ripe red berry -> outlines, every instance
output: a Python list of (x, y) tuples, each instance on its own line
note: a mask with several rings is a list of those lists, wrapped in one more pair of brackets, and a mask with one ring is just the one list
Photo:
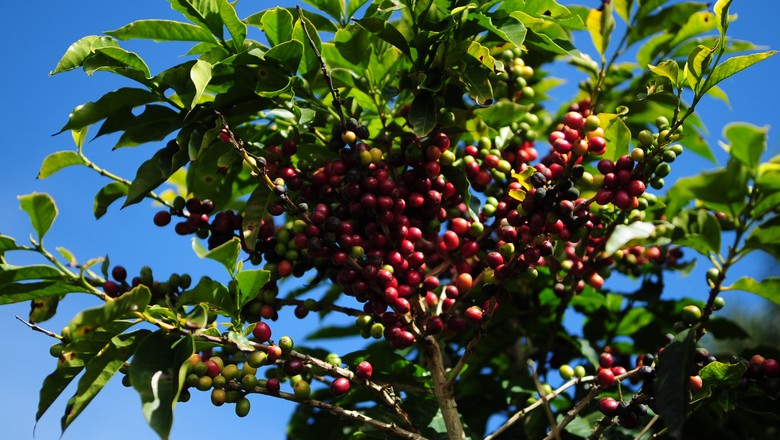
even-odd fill
[(761, 367), (761, 371), (765, 376), (770, 377), (777, 377), (780, 373), (780, 364), (777, 360), (770, 358), (763, 360)]
[(356, 371), (356, 374), (359, 379), (367, 380), (371, 378), (373, 371), (372, 365), (367, 361), (363, 361), (358, 364)]
[(482, 309), (476, 306), (471, 306), (465, 310), (464, 315), (467, 320), (472, 323), (476, 324), (481, 321), (483, 317), (483, 313)]
[(115, 280), (119, 282), (123, 282), (125, 281), (127, 277), (127, 273), (126, 269), (122, 266), (115, 266), (112, 270), (112, 276)]
[(209, 360), (205, 361), (205, 366), (206, 364), (207, 368), (206, 374), (211, 377), (213, 378), (219, 375), (221, 371), (221, 368), (219, 364), (213, 360)]
[(442, 237), (442, 241), (445, 245), (446, 249), (451, 251), (457, 249), (460, 244), (460, 239), (457, 234), (453, 231), (446, 231)]
[(254, 337), (258, 339), (258, 341), (263, 342), (270, 340), (272, 332), (269, 326), (264, 322), (261, 321), (256, 323), (254, 330), (253, 328), (253, 333)]
[(110, 296), (111, 297), (115, 297), (119, 296), (119, 286), (118, 284), (114, 282), (109, 280), (110, 281), (106, 281), (103, 285), (103, 289), (106, 295)]
[(614, 362), (613, 356), (609, 353), (604, 352), (606, 353), (601, 353), (599, 357), (599, 363), (600, 367), (607, 369), (612, 367)]
[(689, 381), (689, 388), (691, 392), (695, 393), (702, 389), (703, 385), (703, 381), (701, 377), (697, 375), (693, 376), (690, 376)]
[(266, 389), (270, 394), (274, 395), (279, 393), (280, 389), (280, 385), (279, 380), (275, 378), (272, 378), (267, 380), (266, 385)]
[(611, 397), (605, 397), (599, 400), (598, 405), (600, 412), (606, 416), (611, 417), (616, 415), (618, 411), (619, 405), (618, 401)]
[(615, 377), (613, 372), (610, 369), (604, 368), (598, 371), (596, 379), (600, 386), (604, 388), (608, 388), (613, 385), (615, 381)]
[(330, 387), (330, 391), (332, 395), (337, 396), (341, 396), (347, 393), (350, 388), (350, 384), (348, 379), (342, 377), (336, 379), (331, 383)]
[(168, 225), (171, 221), (171, 215), (169, 211), (158, 211), (154, 216), (153, 221), (156, 226), (162, 227)]
[(298, 359), (292, 358), (294, 359), (288, 359), (283, 365), (283, 370), (286, 375), (290, 377), (295, 376), (302, 373), (304, 369), (304, 365), (302, 361)]

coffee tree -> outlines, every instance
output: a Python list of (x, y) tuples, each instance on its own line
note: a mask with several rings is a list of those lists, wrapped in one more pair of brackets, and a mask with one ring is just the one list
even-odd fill
[[(718, 315), (724, 290), (748, 291), (779, 303), (780, 279), (728, 278), (732, 267), (755, 250), (780, 258), (780, 157), (763, 161), (767, 131), (742, 122), (729, 125), (722, 134), (729, 159), (725, 167), (681, 179), (664, 193), (664, 181), (683, 152), (714, 158), (695, 109), (704, 97), (726, 99), (718, 83), (775, 53), (728, 37), (731, 2), (602, 1), (598, 8), (560, 5), (554, 1), (308, 0), (311, 9), (273, 7), (241, 19), (227, 0), (169, 0), (185, 21), (141, 20), (101, 35), (86, 36), (70, 46), (52, 73), (105, 71), (124, 77), (128, 85), (74, 109), (60, 133), (71, 132), (76, 148), (46, 156), (38, 177), (48, 178), (64, 167), (81, 165), (107, 178), (95, 198), (94, 215), (151, 200), (158, 211), (150, 217), (161, 233), (188, 236), (197, 255), (224, 265), (224, 280), (183, 273), (163, 275), (146, 266), (134, 274), (102, 257), (79, 264), (67, 250), (55, 255), (43, 241), (58, 212), (52, 198), (40, 192), (18, 197), (35, 231), (29, 243), (0, 235), (0, 304), (31, 301), (28, 327), (54, 337), (52, 373), (43, 381), (37, 419), (77, 377), (77, 389), (65, 407), (61, 428), (66, 430), (113, 375), (140, 394), (145, 419), (161, 438), (169, 437), (175, 405), (202, 391), (217, 406), (232, 404), (238, 417), (248, 416), (256, 399), (283, 399), (297, 404), (288, 429), (291, 438), (640, 438), (644, 435), (751, 438), (777, 434), (778, 353), (710, 353), (698, 343), (708, 333), (722, 339), (741, 334), (740, 326)], [(117, 134), (116, 147), (158, 148), (129, 180), (88, 159), (82, 146), (92, 125), (98, 136)], [(185, 61), (152, 73), (140, 55), (122, 48), (120, 40), (190, 41)], [(344, 314), (343, 325), (322, 327), (303, 342), (273, 331), (281, 308), (292, 308), (299, 320)], [(568, 63), (579, 69), (579, 91), (564, 108), (548, 108), (546, 93), (558, 82), (544, 70), (553, 63)], [(692, 298), (672, 299), (664, 290), (667, 271), (689, 271), (697, 258), (711, 267)], [(94, 295), (97, 306), (80, 312), (59, 333), (43, 328), (64, 295)], [(309, 346), (319, 339), (360, 336), (369, 341), (337, 354)], [(631, 278), (634, 291), (620, 292), (603, 287), (614, 273)], [(30, 252), (42, 255), (49, 264), (13, 265), (16, 255)], [(594, 57), (573, 45), (572, 32), (591, 39)], [(564, 325), (574, 311), (585, 317), (580, 328)]]

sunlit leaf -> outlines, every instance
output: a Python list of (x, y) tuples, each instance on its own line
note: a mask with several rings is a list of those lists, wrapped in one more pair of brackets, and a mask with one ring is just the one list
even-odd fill
[(48, 231), (58, 214), (58, 210), (52, 197), (45, 193), (33, 193), (26, 195), (18, 196), (20, 203), (20, 208), (27, 213), (40, 241)]

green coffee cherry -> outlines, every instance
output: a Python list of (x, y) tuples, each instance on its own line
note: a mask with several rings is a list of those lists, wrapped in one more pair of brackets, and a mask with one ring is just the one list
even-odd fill
[(574, 377), (575, 373), (575, 370), (570, 365), (564, 364), (559, 369), (559, 373), (564, 380), (568, 380)]
[(243, 417), (247, 416), (249, 412), (251, 407), (250, 402), (246, 397), (241, 397), (236, 403), (235, 412), (238, 417)]

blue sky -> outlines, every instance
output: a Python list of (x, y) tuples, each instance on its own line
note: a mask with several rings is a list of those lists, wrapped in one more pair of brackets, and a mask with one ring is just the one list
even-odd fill
[[(115, 29), (134, 20), (146, 18), (180, 19), (164, 0), (105, 1), (73, 0), (66, 2), (7, 2), (0, 46), (6, 60), (0, 78), (6, 86), (2, 117), (6, 124), (0, 198), (0, 232), (23, 241), (32, 232), (27, 218), (18, 208), (17, 195), (37, 191), (49, 192), (56, 199), (61, 213), (46, 240), (48, 247), (63, 246), (74, 252), (81, 261), (108, 253), (113, 264), (123, 264), (132, 275), (144, 264), (166, 277), (174, 271), (225, 278), (217, 263), (200, 261), (190, 250), (189, 240), (153, 226), (151, 220), (156, 208), (145, 202), (120, 212), (115, 206), (101, 221), (95, 221), (92, 215), (93, 196), (107, 181), (83, 168), (72, 167), (44, 181), (35, 178), (42, 159), (51, 152), (73, 148), (69, 135), (54, 136), (74, 106), (96, 98), (128, 83), (101, 72), (91, 78), (77, 71), (51, 77), (47, 75), (70, 44), (83, 36)], [(28, 304), (0, 307), (1, 360), (0, 377), (4, 377), (3, 406), (0, 416), (4, 439), (31, 439), (40, 384), (56, 365), (47, 352), (52, 341), (45, 336), (28, 330), (14, 319), (15, 315), (27, 317)], [(740, 119), (759, 125), (778, 126), (780, 57), (774, 57), (721, 84), (731, 98), (731, 107), (712, 100), (703, 102), (699, 111), (711, 130), (710, 139), (715, 146), (725, 123)], [(231, 407), (213, 408), (206, 393), (193, 393), (193, 400), (177, 407), (173, 438), (218, 433), (226, 438), (251, 433), (268, 438), (282, 438), (292, 404), (258, 396), (252, 400), (253, 409), (248, 418), (236, 418)], [(142, 417), (138, 396), (113, 380), (65, 434), (63, 439), (94, 439), (108, 437), (118, 440), (155, 438)], [(730, 36), (775, 48), (780, 47), (780, 29), (776, 22), (780, 8), (774, 0), (734, 2), (733, 11), (741, 16), (730, 30)], [(132, 178), (138, 165), (157, 147), (151, 145), (111, 152), (111, 138), (95, 141), (86, 146), (87, 156), (121, 175)], [(186, 46), (172, 44), (134, 43), (122, 45), (144, 56), (153, 72), (161, 70), (186, 51)], [(58, 332), (78, 310), (98, 304), (92, 297), (76, 295), (61, 303), (59, 315), (44, 325)], [(59, 421), (67, 398), (58, 400), (37, 426), (36, 439), (59, 439)], [(274, 327), (274, 333), (300, 337), (312, 331), (315, 321), (301, 327), (298, 320), (282, 318)], [(778, 269), (767, 260), (757, 259), (736, 269), (759, 276)], [(685, 176), (711, 164), (686, 156), (686, 161), (673, 171)], [(702, 266), (691, 276), (700, 290), (684, 292), (697, 299), (704, 299)], [(238, 6), (242, 18), (270, 3), (245, 1)], [(769, 150), (772, 155), (780, 153), (777, 131), (770, 131)], [(726, 298), (732, 304), (743, 302), (738, 293)], [(579, 46), (591, 51), (591, 43), (583, 40)], [(554, 106), (562, 105), (565, 94), (560, 93)], [(572, 88), (582, 77), (568, 78)], [(724, 153), (715, 147), (721, 161)]]

